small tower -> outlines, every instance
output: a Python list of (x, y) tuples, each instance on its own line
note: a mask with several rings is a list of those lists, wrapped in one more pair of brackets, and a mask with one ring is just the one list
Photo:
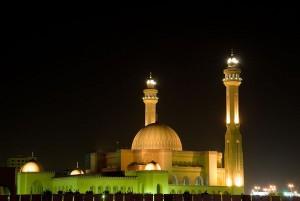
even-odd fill
[(143, 90), (144, 95), (143, 100), (143, 101), (145, 104), (145, 126), (149, 125), (147, 124), (155, 123), (156, 121), (156, 105), (158, 101), (158, 99), (157, 95), (158, 91), (155, 87), (156, 83), (152, 78), (151, 74), (150, 72), (150, 76), (146, 83), (147, 84), (147, 88)]
[(244, 171), (243, 160), (242, 137), (239, 128), (240, 127), (239, 116), (239, 86), (242, 80), (240, 77), (241, 70), (238, 66), (238, 61), (231, 52), (231, 57), (228, 59), (227, 64), (228, 65), (224, 72), (225, 78), (224, 76), (223, 82), (226, 87), (226, 124), (227, 128), (225, 136), (225, 141), (224, 162), (226, 185), (231, 186), (244, 187)]

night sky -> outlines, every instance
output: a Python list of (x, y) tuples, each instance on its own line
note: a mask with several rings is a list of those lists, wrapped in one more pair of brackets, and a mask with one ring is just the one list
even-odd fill
[(49, 9), (28, 10), (5, 8), (8, 14), (2, 14), (1, 21), (1, 66), (0, 159), (1, 166), (5, 166), (7, 157), (22, 155), (30, 156), (32, 151), (47, 170), (62, 170), (75, 168), (77, 160), (80, 167), (84, 169), (84, 154), (98, 150), (116, 150), (118, 140), (120, 148), (130, 148), (135, 135), (144, 125), (144, 105), (142, 101), (143, 93), (150, 71), (157, 82), (159, 101), (157, 105), (158, 120), (172, 127), (179, 134), (184, 150), (205, 151), (210, 150), (224, 152), (225, 122), (225, 87), (222, 81), (227, 59), (232, 48), (240, 63), (242, 82), (240, 88), (240, 117), (244, 156), (246, 191), (257, 185), (264, 187), (275, 184), (279, 190), (287, 189), (287, 183), (292, 182), (298, 191), (300, 190), (299, 129), (300, 112), (299, 105), (299, 61), (300, 36), (298, 15), (293, 6), (269, 5), (263, 7), (259, 5), (229, 6), (216, 9), (191, 5), (171, 7), (165, 5), (114, 7), (110, 5), (102, 5), (97, 12), (70, 11)]

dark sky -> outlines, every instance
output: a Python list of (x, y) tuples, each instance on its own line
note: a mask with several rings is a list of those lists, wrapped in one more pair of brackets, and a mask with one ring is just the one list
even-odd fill
[(232, 48), (240, 63), (242, 82), (240, 89), (240, 117), (243, 142), (246, 190), (251, 189), (255, 185), (265, 186), (276, 185), (281, 190), (287, 187), (287, 183), (292, 182), (296, 188), (300, 185), (299, 134), (300, 111), (299, 106), (299, 60), (300, 37), (298, 14), (292, 5), (237, 5), (229, 4), (219, 8), (189, 5), (183, 6), (158, 5), (117, 7), (110, 5), (100, 5), (98, 11), (53, 9), (46, 5), (37, 10), (8, 7), (3, 9), (7, 12), (1, 16), (1, 92), (0, 163), (4, 166), (7, 158), (20, 154), (30, 155), (32, 150), (47, 170), (60, 170), (76, 167), (76, 160), (83, 169), (85, 154), (97, 150), (114, 150), (118, 140), (121, 148), (130, 148), (134, 136), (144, 125), (144, 103), (142, 102), (143, 90), (150, 71), (157, 82), (159, 101), (157, 107), (159, 121), (167, 124), (177, 132), (182, 142), (184, 150), (208, 151), (213, 150), (223, 152), (225, 132), (225, 87), (222, 82), (223, 71)]

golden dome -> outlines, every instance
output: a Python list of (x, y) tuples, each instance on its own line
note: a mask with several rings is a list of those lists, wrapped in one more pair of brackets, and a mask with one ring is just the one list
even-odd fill
[(77, 175), (84, 174), (84, 173), (79, 167), (78, 161), (76, 164), (76, 169), (75, 169), (69, 173), (71, 174), (69, 175)]
[(74, 169), (76, 170), (71, 171), (70, 175), (77, 175), (84, 174), (84, 172), (80, 169)]
[(38, 172), (43, 171), (43, 167), (42, 166), (39, 162), (32, 160), (30, 160), (21, 167), (20, 172)]
[(146, 149), (160, 149), (173, 150), (177, 150), (181, 151), (182, 149), (182, 145), (179, 137), (175, 131), (167, 125), (159, 123), (153, 123), (146, 126), (139, 131), (136, 135), (133, 141), (131, 149), (133, 150)]
[(145, 170), (161, 170), (161, 169), (160, 165), (156, 162), (152, 160), (152, 161), (147, 164), (145, 168)]

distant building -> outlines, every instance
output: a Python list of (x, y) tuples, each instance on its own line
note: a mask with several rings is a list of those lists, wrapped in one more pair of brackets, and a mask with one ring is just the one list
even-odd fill
[(20, 170), (21, 167), (26, 163), (31, 160), (37, 160), (37, 158), (33, 156), (33, 153), (32, 156), (23, 156), (21, 155), (13, 157), (7, 158), (7, 167), (14, 167), (18, 170)]
[(208, 192), (208, 193), (237, 194), (244, 193), (244, 173), (242, 143), (242, 139), (240, 131), (239, 114), (238, 88), (241, 83), (240, 72), (237, 61), (232, 54), (227, 63), (227, 67), (224, 71), (224, 77), (223, 81), (226, 88), (226, 122), (227, 130), (225, 136), (224, 162), (222, 153), (214, 150), (204, 151), (184, 151), (179, 136), (172, 128), (165, 124), (157, 121), (156, 116), (156, 105), (158, 102), (156, 83), (152, 78), (151, 73), (147, 83), (147, 88), (143, 90), (144, 94), (143, 100), (145, 104), (145, 125), (136, 135), (132, 143), (131, 149), (118, 149), (113, 152), (96, 152), (87, 154), (85, 159), (87, 168), (85, 174), (77, 165), (76, 170), (64, 175), (57, 176), (56, 172), (48, 171), (44, 171), (42, 166), (36, 161), (30, 161), (23, 165), (18, 173), (17, 188), (17, 194), (39, 194), (48, 189), (54, 193), (59, 191), (78, 190), (83, 193), (87, 191), (92, 191), (95, 193), (100, 193), (107, 192), (112, 193), (123, 192), (163, 194), (181, 194), (187, 191), (193, 194)]

